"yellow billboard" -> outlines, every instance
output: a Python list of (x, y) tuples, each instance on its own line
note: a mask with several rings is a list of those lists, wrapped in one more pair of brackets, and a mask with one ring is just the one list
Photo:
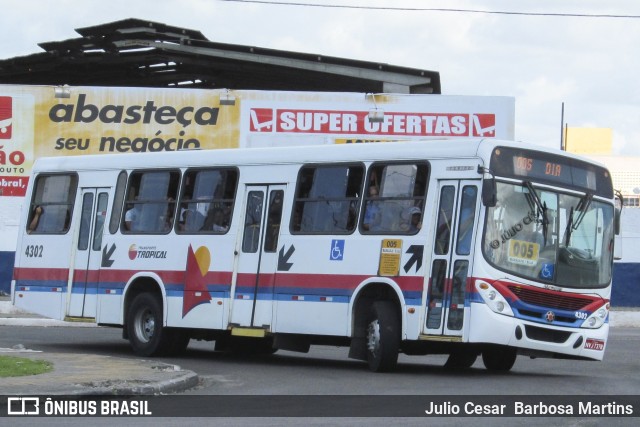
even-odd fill
[(608, 128), (587, 128), (567, 127), (565, 130), (565, 147), (566, 151), (578, 154), (605, 155), (611, 154), (612, 150), (612, 129)]
[(229, 96), (226, 91), (185, 90), (179, 89), (78, 87), (28, 86), (0, 86), (0, 125), (4, 131), (0, 132), (0, 190), (4, 196), (23, 196), (33, 162), (37, 157), (89, 154), (170, 151), (190, 149), (237, 148), (239, 139), (239, 109), (233, 102), (221, 108), (221, 97)]
[(47, 88), (50, 95), (36, 101), (36, 138), (34, 146), (36, 157), (40, 156), (165, 151), (175, 151), (185, 149), (238, 148), (238, 110), (234, 104), (220, 108), (220, 92), (216, 91), (134, 88), (118, 89), (81, 87), (70, 89), (70, 97), (66, 99), (52, 99), (51, 88)]

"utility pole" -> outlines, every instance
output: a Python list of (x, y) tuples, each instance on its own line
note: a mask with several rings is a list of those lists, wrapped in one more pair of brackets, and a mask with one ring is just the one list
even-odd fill
[(564, 102), (562, 102), (561, 111), (561, 125), (560, 146), (560, 150), (565, 150), (565, 137), (564, 110)]

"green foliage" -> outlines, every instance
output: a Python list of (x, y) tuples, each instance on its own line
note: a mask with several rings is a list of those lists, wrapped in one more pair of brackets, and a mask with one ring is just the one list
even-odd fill
[(33, 360), (26, 358), (7, 356), (0, 356), (0, 378), (7, 377), (15, 377), (20, 376), (35, 375), (48, 372), (52, 370), (53, 366), (51, 362), (40, 360)]

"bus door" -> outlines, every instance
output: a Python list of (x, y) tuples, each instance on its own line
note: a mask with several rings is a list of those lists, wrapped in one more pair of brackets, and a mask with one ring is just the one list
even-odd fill
[(268, 329), (272, 323), (275, 276), (279, 261), (278, 244), (282, 214), (285, 189), (286, 185), (247, 185), (245, 195), (244, 219), (240, 236), (240, 243), (235, 290), (233, 294), (232, 310), (230, 323), (237, 326), (263, 328)]
[(473, 254), (473, 238), (477, 226), (478, 196), (479, 181), (465, 180), (448, 180), (439, 182), (438, 212), (436, 216), (435, 233), (432, 251), (432, 261), (430, 279), (428, 283), (426, 317), (424, 332), (429, 335), (456, 337), (462, 336), (465, 323), (465, 306), (468, 306), (468, 298), (467, 279), (471, 273), (471, 262)]
[(80, 222), (75, 229), (75, 261), (70, 272), (73, 278), (69, 292), (67, 311), (67, 316), (73, 317), (96, 318), (98, 276), (101, 263), (102, 238), (109, 196), (108, 189), (98, 188), (82, 188), (81, 193), (81, 203)]

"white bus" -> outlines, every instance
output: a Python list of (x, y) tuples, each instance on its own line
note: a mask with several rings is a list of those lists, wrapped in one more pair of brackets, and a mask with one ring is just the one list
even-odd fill
[(470, 367), (480, 355), (487, 369), (509, 371), (519, 355), (601, 361), (607, 341), (616, 212), (610, 175), (604, 167), (560, 151), (534, 149), (530, 145), (490, 139), (472, 139), (289, 148), (267, 148), (43, 158), (35, 163), (23, 215), (12, 285), (13, 304), (51, 318), (87, 321), (120, 328), (136, 354), (144, 356), (175, 354), (186, 349), (190, 339), (215, 340), (216, 349), (270, 353), (279, 349), (307, 352), (311, 345), (349, 346), (349, 357), (367, 361), (373, 372), (394, 369), (399, 355), (447, 354), (449, 367)]

